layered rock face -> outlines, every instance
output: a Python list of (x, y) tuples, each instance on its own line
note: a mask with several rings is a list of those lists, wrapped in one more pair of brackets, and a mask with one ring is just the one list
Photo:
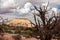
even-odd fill
[(29, 20), (25, 18), (17, 18), (15, 19), (14, 19), (6, 23), (8, 25), (13, 26), (17, 26), (28, 27), (34, 27), (34, 24)]

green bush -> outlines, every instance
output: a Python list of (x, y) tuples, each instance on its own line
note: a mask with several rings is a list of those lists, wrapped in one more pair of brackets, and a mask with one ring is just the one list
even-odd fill
[(33, 35), (33, 31), (29, 30), (25, 30), (23, 33), (25, 37), (31, 37)]
[(20, 34), (22, 32), (19, 30), (15, 30), (15, 34), (16, 33)]

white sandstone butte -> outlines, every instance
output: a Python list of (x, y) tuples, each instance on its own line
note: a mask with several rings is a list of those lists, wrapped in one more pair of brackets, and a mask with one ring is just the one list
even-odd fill
[(14, 19), (6, 23), (7, 25), (14, 26), (19, 26), (26, 27), (30, 27), (31, 28), (35, 26), (31, 21), (26, 18), (18, 18)]

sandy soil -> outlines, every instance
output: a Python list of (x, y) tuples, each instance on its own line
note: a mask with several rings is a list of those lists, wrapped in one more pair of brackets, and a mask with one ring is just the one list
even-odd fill
[[(15, 34), (4, 33), (0, 35), (0, 40), (20, 40), (20, 38)], [(26, 38), (22, 36), (21, 35), (21, 40), (38, 40), (35, 38)], [(17, 37), (16, 38), (16, 36), (17, 36)], [(15, 37), (15, 38), (14, 39), (14, 37)]]

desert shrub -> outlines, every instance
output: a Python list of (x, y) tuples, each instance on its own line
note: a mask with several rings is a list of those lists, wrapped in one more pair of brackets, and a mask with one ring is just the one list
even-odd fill
[(31, 37), (33, 35), (33, 31), (29, 30), (24, 30), (22, 34), (23, 34), (23, 36), (27, 37)]
[(19, 30), (15, 30), (15, 34), (20, 34), (22, 32)]

